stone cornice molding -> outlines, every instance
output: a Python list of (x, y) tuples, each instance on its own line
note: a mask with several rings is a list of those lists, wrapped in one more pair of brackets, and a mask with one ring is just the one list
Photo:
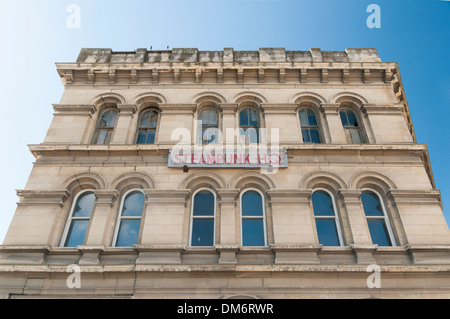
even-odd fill
[(398, 205), (400, 204), (405, 205), (414, 205), (435, 203), (439, 205), (442, 209), (442, 204), (441, 195), (439, 190), (396, 190), (392, 189), (387, 192), (387, 197), (393, 204)]
[(163, 114), (166, 113), (181, 114), (185, 113), (189, 114), (193, 114), (197, 108), (197, 104), (189, 104), (185, 103), (187, 104), (159, 104), (158, 106)]
[(99, 205), (108, 205), (111, 207), (113, 206), (119, 195), (118, 191), (116, 190), (93, 190), (93, 192), (96, 197), (96, 204)]
[(299, 105), (294, 103), (264, 103), (260, 105), (264, 111), (265, 114), (290, 114), (295, 113)]
[(269, 190), (266, 192), (268, 196), (269, 201), (271, 204), (278, 203), (304, 203), (309, 204), (311, 195), (312, 194), (312, 190), (288, 189), (275, 189), (273, 190)]
[(361, 205), (361, 202), (360, 197), (362, 193), (362, 190), (356, 189), (340, 189), (338, 192), (338, 197), (343, 200), (346, 205)]
[(404, 112), (404, 108), (403, 104), (399, 103), (395, 104), (362, 104), (360, 108), (363, 114), (372, 115), (370, 114), (382, 115), (403, 114)]
[(179, 190), (167, 189), (169, 190), (157, 189), (148, 189), (143, 191), (147, 198), (147, 204), (157, 204), (161, 203), (168, 204), (174, 204), (186, 206), (191, 192), (189, 189)]
[(318, 109), (326, 115), (330, 114), (331, 115), (335, 114), (336, 116), (338, 113), (338, 111), (340, 107), (340, 104), (338, 103), (322, 103)]
[(58, 205), (61, 207), (63, 206), (65, 201), (71, 196), (68, 190), (17, 190), (16, 192), (18, 197), (20, 198), (19, 206), (30, 205), (52, 205), (50, 204)]
[(136, 113), (137, 111), (137, 106), (134, 104), (118, 104), (117, 106), (118, 110), (119, 108), (120, 114), (127, 115), (132, 115)]
[(92, 104), (53, 104), (53, 108), (55, 112), (54, 115), (86, 115), (93, 116), (91, 115), (98, 111), (97, 110), (96, 106)]

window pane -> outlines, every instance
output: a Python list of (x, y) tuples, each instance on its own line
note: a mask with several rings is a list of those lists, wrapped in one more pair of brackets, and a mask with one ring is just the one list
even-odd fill
[(72, 217), (89, 217), (91, 216), (95, 200), (95, 195), (92, 193), (85, 193), (78, 198), (73, 211)]
[(321, 143), (319, 134), (318, 129), (309, 129), (311, 140), (312, 143)]
[(202, 143), (204, 144), (215, 143), (217, 142), (217, 138), (216, 137), (218, 133), (216, 128), (209, 128), (205, 129), (202, 129)]
[(362, 144), (363, 142), (361, 137), (360, 130), (358, 129), (349, 129), (352, 143), (355, 144)]
[(348, 126), (354, 127), (358, 127), (358, 124), (355, 113), (354, 112), (350, 110), (346, 110), (348, 121)]
[(193, 220), (192, 231), (192, 235), (191, 246), (214, 246), (214, 219), (210, 218), (204, 219), (197, 219), (199, 218)]
[(101, 145), (105, 144), (107, 132), (107, 130), (101, 129), (100, 128), (97, 132), (96, 141), (95, 139), (95, 144)]
[(149, 129), (147, 133), (146, 145), (147, 144), (154, 144), (155, 139), (155, 135), (156, 131), (153, 129)]
[(254, 109), (249, 109), (250, 116), (250, 120), (249, 125), (251, 126), (258, 127), (259, 125), (259, 113)]
[(309, 132), (309, 129), (302, 129), (302, 134), (303, 142), (306, 143), (310, 143), (312, 142), (311, 139)]
[(144, 203), (144, 199), (145, 197), (143, 193), (139, 192), (135, 192), (129, 193), (125, 199), (122, 210), (122, 216), (142, 216), (142, 214)]
[(361, 195), (361, 200), (363, 204), (364, 210), (366, 216), (384, 216), (383, 210), (380, 202), (378, 196), (370, 192), (363, 192)]
[(391, 246), (392, 244), (388, 235), (386, 224), (384, 220), (385, 219), (369, 219), (368, 222), (369, 229), (373, 244), (377, 244), (380, 246)]
[(332, 200), (329, 194), (323, 191), (317, 191), (312, 194), (312, 198), (314, 213), (315, 216), (335, 216), (334, 208), (333, 205)]
[(340, 110), (340, 115), (342, 124), (344, 127), (348, 127), (349, 126), (346, 112), (345, 110), (341, 111)]
[(100, 121), (99, 122), (99, 128), (113, 128), (115, 125), (117, 112), (114, 110), (108, 110), (103, 113)]
[(217, 113), (216, 111), (211, 109), (207, 109), (202, 112), (201, 115), (202, 126), (218, 126)]
[(265, 246), (264, 233), (264, 227), (262, 219), (242, 219), (243, 246)]
[(303, 127), (308, 126), (308, 121), (307, 110), (305, 109), (303, 109), (299, 111), (300, 121), (301, 126)]
[(245, 109), (240, 112), (240, 126), (248, 126), (250, 121), (249, 120), (249, 109)]
[(263, 216), (263, 211), (262, 200), (261, 195), (257, 192), (253, 191), (249, 191), (242, 195), (242, 216)]
[(79, 245), (83, 245), (85, 240), (86, 232), (89, 224), (89, 220), (73, 220), (71, 223), (67, 236), (64, 246), (67, 247), (76, 247)]
[(137, 141), (137, 144), (146, 144), (147, 137), (147, 133), (146, 130), (139, 130)]
[(319, 239), (319, 243), (325, 246), (339, 246), (339, 240), (334, 217), (333, 219), (316, 219), (316, 223), (317, 231)]
[(150, 121), (149, 126), (151, 128), (156, 128), (158, 119), (158, 112), (154, 111), (151, 111)]
[(242, 129), (241, 127), (240, 132), (240, 137), (242, 142), (245, 143), (258, 143), (259, 141), (259, 130), (255, 128)]
[(122, 220), (120, 226), (117, 239), (116, 246), (119, 247), (130, 247), (137, 243), (139, 233), (140, 223), (140, 219), (133, 219), (131, 220)]
[(140, 128), (144, 128), (149, 127), (150, 119), (150, 111), (145, 111), (141, 116), (141, 118), (139, 126)]
[(207, 191), (202, 191), (198, 193), (197, 193), (195, 197), (194, 202), (193, 215), (196, 216), (214, 216), (215, 206), (215, 200), (214, 196), (211, 192)]
[(311, 110), (308, 109), (307, 111), (308, 117), (308, 122), (309, 126), (317, 126), (317, 123), (315, 113)]

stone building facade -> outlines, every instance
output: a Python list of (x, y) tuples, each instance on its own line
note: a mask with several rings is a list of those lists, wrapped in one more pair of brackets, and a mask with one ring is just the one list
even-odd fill
[(200, 51), (196, 49), (175, 49), (164, 51), (141, 49), (131, 52), (114, 52), (109, 49), (82, 49), (75, 63), (57, 63), (57, 71), (66, 87), (60, 103), (53, 105), (54, 116), (43, 144), (28, 146), (36, 159), (26, 187), (16, 192), (20, 200), (0, 252), (0, 296), (7, 298), (57, 297), (180, 298), (450, 298), (450, 233), (443, 216), (440, 194), (435, 186), (426, 145), (417, 144), (397, 63), (382, 62), (375, 49), (366, 48), (332, 52), (315, 49), (308, 51), (287, 51), (282, 48), (262, 48), (257, 51), (237, 51), (227, 47), (222, 51)]

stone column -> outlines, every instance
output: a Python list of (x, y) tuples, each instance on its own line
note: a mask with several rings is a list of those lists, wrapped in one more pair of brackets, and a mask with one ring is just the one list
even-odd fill
[(186, 243), (183, 236), (183, 231), (185, 223), (186, 207), (190, 191), (186, 189), (180, 190), (160, 190), (153, 189), (149, 190), (144, 190), (146, 197), (146, 209), (144, 219), (144, 224), (142, 230), (141, 245), (182, 245)]
[(405, 112), (403, 104), (389, 104), (385, 105), (369, 104), (363, 104), (360, 108), (363, 115), (363, 124), (369, 139), (369, 143), (409, 143), (413, 142), (413, 138), (406, 122), (404, 112)]
[(240, 237), (237, 234), (237, 228), (236, 210), (236, 206), (238, 198), (239, 190), (235, 189), (218, 189), (217, 192), (219, 198), (220, 212), (220, 221), (218, 220), (220, 227), (220, 236), (219, 243), (222, 245), (233, 245), (237, 244), (236, 239)]
[(352, 241), (350, 245), (355, 255), (357, 262), (361, 264), (369, 264), (376, 263), (373, 253), (378, 246), (373, 244), (368, 227), (361, 200), (360, 198), (361, 194), (361, 190), (355, 190), (341, 189), (338, 194), (340, 198), (343, 202), (345, 207), (349, 223)]
[(320, 249), (320, 245), (316, 243), (314, 232), (314, 226), (310, 206), (311, 190), (285, 189), (278, 189), (276, 190), (270, 190), (267, 192), (272, 214), (274, 237), (274, 244), (270, 246), (275, 255), (275, 263), (284, 264), (317, 264), (320, 262), (317, 254)]
[[(93, 190), (96, 198), (95, 206), (91, 218), (89, 230), (86, 241), (86, 246), (102, 245), (109, 246), (111, 245), (111, 242), (106, 242), (104, 241), (112, 237), (112, 233), (114, 230), (115, 223), (117, 215), (112, 214), (112, 208), (115, 202), (118, 197), (118, 192), (115, 190)], [(107, 236), (109, 230), (111, 236)]]
[(340, 104), (331, 104), (327, 103), (327, 104), (324, 103), (320, 106), (320, 110), (323, 112), (325, 119), (323, 130), (324, 130), (325, 138), (328, 141), (335, 144), (347, 144), (346, 138), (342, 124), (339, 114), (339, 110)]
[[(187, 133), (190, 135), (184, 136), (185, 140), (183, 141), (190, 144), (193, 142), (194, 132), (194, 112), (197, 106), (196, 104), (158, 104), (161, 112), (160, 122), (158, 126), (158, 130), (157, 135), (158, 139), (155, 144), (176, 144), (180, 142), (180, 135)], [(177, 133), (172, 141), (172, 135), (175, 131)]]
[(132, 127), (132, 121), (133, 117), (137, 110), (136, 105), (128, 104), (119, 104), (117, 105), (119, 112), (113, 137), (111, 144), (131, 144), (133, 139), (135, 135), (135, 131)]
[(95, 126), (91, 120), (92, 116), (97, 110), (95, 105), (82, 105), (54, 104), (53, 106), (55, 113), (46, 137), (44, 143), (60, 143), (83, 144), (88, 144), (91, 142), (87, 138), (90, 134), (91, 127)]
[(269, 202), (272, 213), (272, 220), (274, 235), (274, 242), (281, 245), (292, 244), (305, 244), (309, 245), (315, 243), (314, 228), (311, 215), (310, 204), (311, 190), (281, 189), (267, 191)]
[(399, 236), (404, 232), (406, 239), (406, 243), (410, 245), (450, 245), (450, 232), (446, 224), (445, 218), (442, 213), (442, 205), (440, 192), (437, 190), (397, 190), (391, 189), (387, 194), (391, 206), (396, 210), (394, 216), (390, 216), (391, 225)]
[(66, 190), (20, 190), (16, 192), (20, 199), (15, 213), (3, 243), (3, 245), (47, 245), (51, 239), (52, 232), (55, 226), (58, 217), (64, 204), (71, 194)]
[[(223, 143), (225, 146), (227, 142), (234, 145), (237, 141), (237, 139), (234, 133), (237, 128), (235, 126), (235, 120), (238, 104), (230, 103), (226, 103), (228, 104), (221, 104), (219, 105), (221, 110), (222, 110), (222, 129)], [(231, 129), (233, 133), (233, 139), (228, 141), (227, 138), (227, 129)]]
[(267, 130), (268, 140), (267, 142), (270, 143), (271, 139), (270, 140), (271, 129), (279, 129), (279, 144), (292, 143), (300, 143), (302, 140), (300, 125), (296, 112), (297, 104), (291, 104), (287, 103), (285, 104), (263, 104), (262, 107), (264, 111), (265, 121), (266, 126)]

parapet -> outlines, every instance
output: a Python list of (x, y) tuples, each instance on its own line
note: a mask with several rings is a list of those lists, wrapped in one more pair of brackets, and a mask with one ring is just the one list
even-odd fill
[(375, 48), (350, 48), (343, 51), (321, 51), (321, 49), (315, 48), (305, 51), (287, 51), (283, 48), (261, 48), (257, 51), (236, 51), (232, 48), (226, 48), (222, 51), (200, 51), (195, 48), (174, 48), (171, 50), (156, 50), (140, 49), (130, 52), (116, 52), (111, 49), (84, 48), (81, 51), (76, 62), (79, 63), (253, 63), (257, 64), (262, 63), (304, 63), (327, 62), (341, 63), (360, 62), (381, 62), (378, 52)]

